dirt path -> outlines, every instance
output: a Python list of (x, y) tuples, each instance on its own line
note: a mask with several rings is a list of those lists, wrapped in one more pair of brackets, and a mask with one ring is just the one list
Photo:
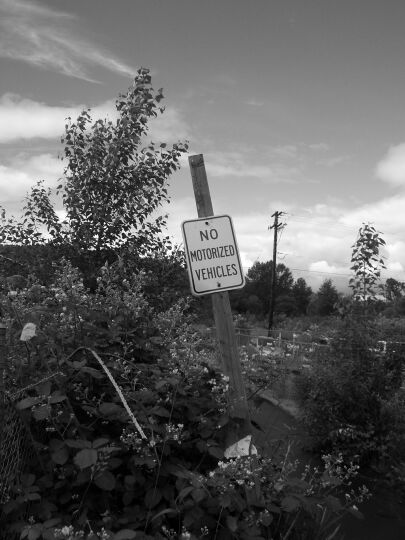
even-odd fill
[[(375, 490), (370, 482), (364, 482), (369, 484), (369, 488), (374, 495), (371, 499), (362, 505), (360, 509), (365, 516), (365, 520), (360, 520), (348, 515), (343, 522), (342, 531), (345, 540), (405, 540), (405, 501), (398, 501), (398, 496), (387, 490)], [(274, 448), (279, 441), (291, 440), (292, 444), (292, 459), (298, 459), (303, 463), (319, 464), (319, 460), (310, 453), (310, 439), (298, 419), (275, 403), (274, 399), (268, 398), (257, 402), (257, 409), (254, 418), (261, 427), (265, 433), (257, 432), (257, 442), (263, 448)]]

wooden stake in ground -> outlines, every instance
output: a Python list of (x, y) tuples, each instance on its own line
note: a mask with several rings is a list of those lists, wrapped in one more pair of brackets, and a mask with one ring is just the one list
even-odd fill
[[(229, 379), (229, 412), (231, 420), (226, 439), (226, 446), (228, 447), (247, 436), (251, 434), (251, 423), (241, 368), (228, 292), (224, 291), (211, 294), (217, 337), (221, 355), (223, 371)], [(204, 163), (203, 154), (189, 156), (189, 162), (197, 208), (198, 217), (210, 217), (214, 215)]]

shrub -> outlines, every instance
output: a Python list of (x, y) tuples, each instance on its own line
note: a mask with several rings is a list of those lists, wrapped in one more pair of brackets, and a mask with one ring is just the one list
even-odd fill
[[(29, 540), (79, 540), (129, 540), (133, 538), (285, 538), (287, 533), (291, 539), (333, 538), (337, 534), (339, 518), (347, 511), (358, 514), (356, 505), (366, 494), (365, 490), (350, 493), (345, 501), (340, 502), (335, 493), (356, 473), (356, 466), (343, 467), (341, 458), (326, 457), (324, 470), (306, 468), (300, 473), (286, 451), (285, 455), (224, 457), (224, 432), (229, 421), (226, 410), (227, 381), (217, 369), (199, 334), (193, 331), (186, 317), (188, 302), (181, 300), (165, 311), (153, 310), (143, 292), (144, 274), (134, 274), (119, 261), (112, 265), (104, 264), (93, 294), (84, 287), (81, 275), (69, 262), (63, 261), (54, 269), (55, 280), (48, 288), (32, 281), (8, 298), (2, 296), (2, 308), (8, 316), (10, 353), (13, 362), (9, 384), (10, 394), (18, 393), (20, 381), (25, 380), (28, 385), (17, 401), (17, 406), (34, 440), (36, 453), (27, 473), (3, 497), (1, 528), (7, 533), (16, 532)], [(34, 324), (34, 335), (26, 331), (26, 322)], [(22, 327), (24, 340), (20, 341)]]
[(351, 316), (343, 321), (330, 350), (321, 361), (304, 377), (301, 389), (301, 399), (303, 404), (305, 420), (310, 432), (314, 439), (315, 447), (320, 451), (341, 452), (346, 459), (357, 460), (363, 465), (383, 466), (388, 467), (401, 461), (405, 445), (405, 424), (403, 420), (405, 411), (405, 399), (398, 391), (403, 360), (403, 352), (388, 344), (385, 351), (378, 347), (377, 342), (381, 335), (375, 321), (368, 319), (360, 323)]

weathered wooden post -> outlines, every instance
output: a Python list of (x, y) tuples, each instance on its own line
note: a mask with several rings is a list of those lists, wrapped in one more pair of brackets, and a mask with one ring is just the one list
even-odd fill
[[(231, 418), (226, 435), (226, 449), (252, 434), (249, 410), (242, 374), (236, 338), (228, 292), (221, 291), (219, 292), (211, 292), (213, 311), (217, 336), (222, 362), (223, 372), (229, 379), (229, 414)], [(189, 161), (197, 209), (199, 218), (209, 218), (214, 216), (203, 156), (203, 154), (189, 156)], [(232, 264), (215, 267), (222, 269), (217, 271), (217, 284), (219, 288), (224, 277), (224, 268), (228, 269), (226, 276), (233, 272)], [(211, 250), (210, 256), (220, 256), (219, 247), (215, 252)], [(233, 253), (228, 245), (228, 250), (224, 253)], [(211, 220), (206, 220), (208, 226)]]

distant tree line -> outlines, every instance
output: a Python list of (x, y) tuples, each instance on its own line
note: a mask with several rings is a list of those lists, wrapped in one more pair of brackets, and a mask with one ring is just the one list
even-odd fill
[[(290, 269), (282, 263), (276, 265), (275, 314), (289, 316), (298, 316), (308, 314), (330, 315), (336, 311), (340, 295), (330, 279), (324, 281), (316, 294), (301, 276), (295, 280)], [(233, 309), (241, 313), (248, 313), (254, 315), (258, 318), (265, 318), (269, 311), (271, 296), (271, 279), (273, 262), (271, 260), (266, 262), (255, 262), (246, 274), (246, 286), (239, 291), (234, 291), (231, 296)]]

